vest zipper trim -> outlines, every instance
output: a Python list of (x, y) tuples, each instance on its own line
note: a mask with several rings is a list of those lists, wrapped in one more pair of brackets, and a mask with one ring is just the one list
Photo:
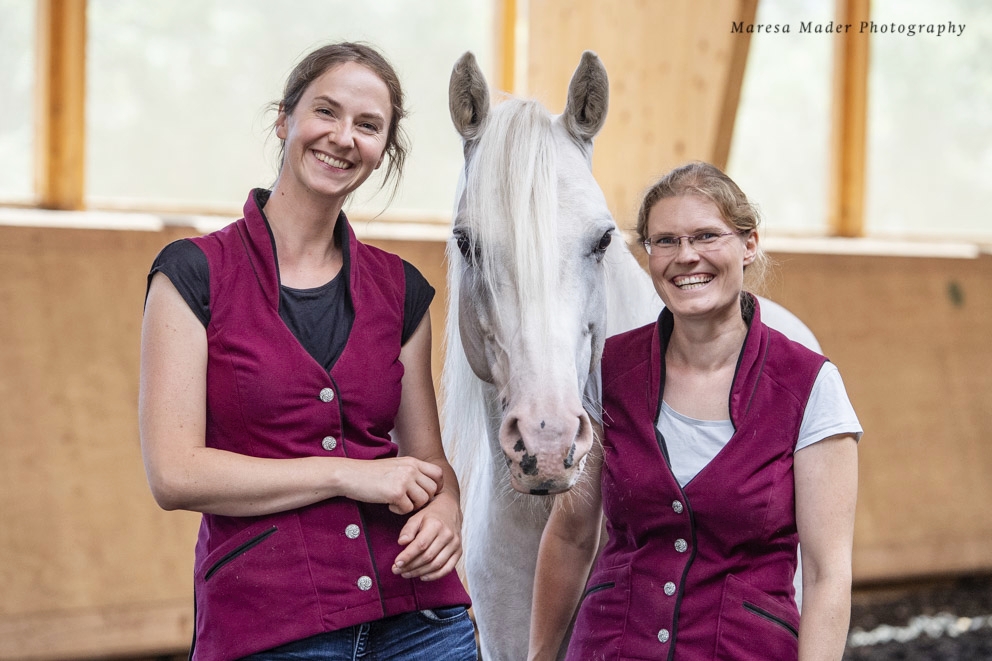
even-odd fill
[(278, 530), (275, 525), (267, 530), (243, 543), (230, 551), (221, 558), (208, 570), (204, 576), (204, 581), (208, 580), (218, 571), (234, 559), (259, 544)]
[(582, 596), (582, 600), (583, 600), (592, 594), (603, 590), (610, 589), (615, 587), (615, 582), (608, 582), (606, 583), (598, 584), (587, 589)]
[(798, 639), (798, 631), (789, 623), (765, 610), (745, 601), (743, 604), (743, 609), (765, 619), (785, 629), (794, 637)]

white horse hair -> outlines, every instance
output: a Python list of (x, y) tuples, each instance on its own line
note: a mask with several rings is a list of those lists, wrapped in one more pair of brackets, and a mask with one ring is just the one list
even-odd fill
[[(465, 570), (485, 661), (522, 661), (526, 657), (537, 551), (551, 502), (545, 494), (569, 489), (578, 477), (592, 439), (588, 415), (599, 415), (599, 360), (605, 337), (656, 320), (662, 305), (649, 278), (618, 235), (617, 228), (591, 170), (592, 141), (606, 119), (608, 86), (605, 69), (596, 55), (586, 51), (571, 79), (565, 113), (553, 117), (534, 100), (508, 98), (490, 109), (488, 86), (471, 53), (463, 54), (452, 71), (449, 100), (453, 122), (463, 138), (466, 163), (456, 202), (453, 236), (447, 247), (449, 300), (442, 391), (443, 440), (463, 490)], [(762, 298), (762, 319), (798, 341), (819, 350), (812, 333), (786, 309)]]

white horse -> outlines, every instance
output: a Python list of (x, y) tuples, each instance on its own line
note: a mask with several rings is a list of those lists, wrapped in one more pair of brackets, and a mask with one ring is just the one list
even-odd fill
[[(648, 277), (622, 239), (591, 169), (592, 141), (606, 120), (609, 81), (597, 55), (586, 51), (570, 81), (565, 112), (554, 117), (536, 101), (511, 97), (490, 108), (488, 86), (471, 53), (461, 56), (450, 75), (449, 102), (453, 123), (464, 141), (465, 167), (456, 206), (453, 233), (447, 250), (449, 301), (443, 381), (443, 438), (463, 489), (465, 570), (485, 661), (521, 661), (526, 657), (537, 549), (550, 507), (549, 494), (566, 490), (576, 482), (593, 439), (589, 414), (598, 415), (600, 404), (599, 361), (605, 337), (655, 320), (662, 305)], [(783, 307), (762, 299), (763, 320), (817, 349), (812, 333)]]

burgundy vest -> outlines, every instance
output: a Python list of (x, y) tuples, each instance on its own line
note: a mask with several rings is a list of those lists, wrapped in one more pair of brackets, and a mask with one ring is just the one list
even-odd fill
[(762, 324), (756, 307), (739, 359), (728, 404), (735, 431), (727, 446), (682, 489), (670, 469), (664, 440), (656, 428), (665, 377), (664, 357), (673, 326), (672, 313), (664, 309), (657, 323), (607, 339), (602, 364), (605, 430), (602, 493), (609, 540), (595, 566), (574, 629), (568, 659), (587, 661), (594, 659), (788, 661), (797, 658), (799, 615), (794, 598), (797, 543), (793, 470), (793, 453), (805, 407), (817, 374), (825, 359)]
[[(398, 454), (389, 436), (400, 401), (403, 366), (399, 361), (405, 293), (404, 271), (400, 258), (358, 242), (349, 225), (345, 259), (346, 277), (355, 316), (346, 347), (329, 373), (306, 351), (279, 316), (280, 280), (271, 231), (252, 194), (244, 207), (244, 218), (210, 235), (193, 239), (208, 258), (210, 277), (210, 322), (207, 328), (208, 347), (206, 444), (211, 447), (258, 457), (281, 458), (316, 456), (373, 460)], [(392, 514), (385, 505), (365, 504), (341, 497), (273, 515), (254, 517), (203, 515), (195, 556), (196, 633), (193, 658), (202, 661), (232, 659), (321, 633), (410, 611), (462, 604), (470, 602), (455, 572), (434, 583), (404, 579), (391, 573), (392, 562), (402, 549), (396, 542), (407, 517)]]

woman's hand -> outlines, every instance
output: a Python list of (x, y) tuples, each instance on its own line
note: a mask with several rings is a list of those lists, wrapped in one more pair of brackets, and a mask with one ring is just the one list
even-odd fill
[(396, 514), (407, 514), (421, 508), (432, 500), (443, 488), (444, 480), (443, 470), (435, 464), (412, 457), (396, 457), (371, 461), (365, 460), (340, 460), (347, 463), (340, 473), (348, 475), (341, 488), (342, 495), (360, 502), (385, 504)]
[(396, 558), (393, 568), (393, 574), (400, 574), (405, 578), (419, 578), (425, 581), (435, 580), (448, 574), (454, 569), (462, 554), (461, 539), (461, 511), (457, 498), (446, 492), (442, 492), (425, 507), (410, 518), (402, 530), (398, 539), (398, 543), (406, 547)]

